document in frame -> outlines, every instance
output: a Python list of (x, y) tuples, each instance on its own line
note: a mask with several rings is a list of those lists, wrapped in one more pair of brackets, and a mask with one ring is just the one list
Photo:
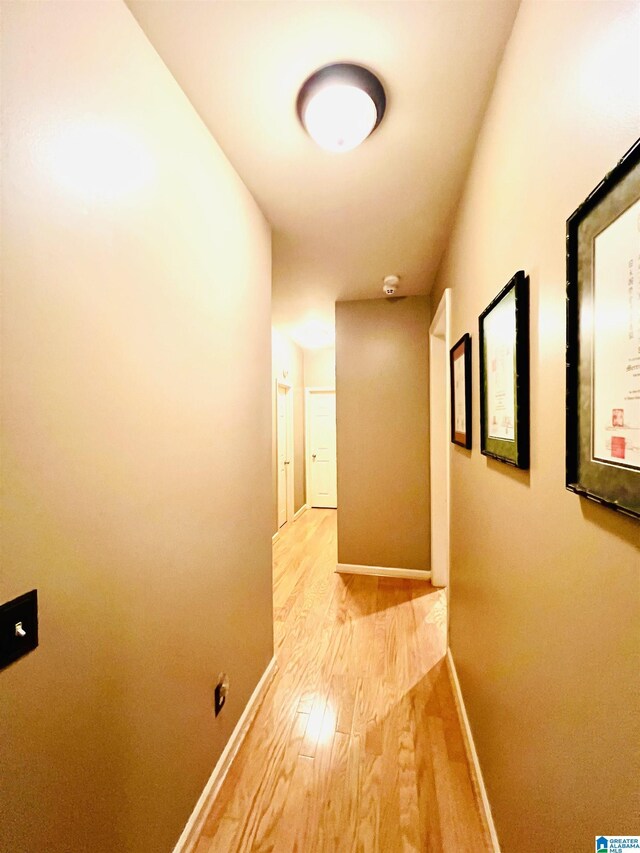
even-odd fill
[(502, 440), (515, 441), (515, 354), (516, 332), (516, 302), (515, 291), (511, 290), (498, 304), (484, 320), (487, 374), (487, 424), (489, 437)]
[(640, 470), (640, 199), (612, 222), (606, 229), (596, 236), (594, 243), (593, 301), (593, 378), (592, 409), (592, 456), (594, 460)]
[(454, 360), (454, 427), (456, 433), (466, 434), (467, 430), (466, 424), (465, 369), (465, 362), (464, 357), (459, 357)]

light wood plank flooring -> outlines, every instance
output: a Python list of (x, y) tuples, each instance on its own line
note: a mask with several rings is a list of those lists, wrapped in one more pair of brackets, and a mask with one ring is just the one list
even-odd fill
[(336, 511), (309, 510), (288, 528), (274, 544), (274, 607), (276, 656), (279, 668), (247, 736), (210, 811), (195, 853), (235, 853), (239, 851), (274, 851), (278, 853), (433, 851), (481, 853), (491, 849), (475, 795), (445, 662), (446, 598), (428, 583), (335, 574), (336, 554)]

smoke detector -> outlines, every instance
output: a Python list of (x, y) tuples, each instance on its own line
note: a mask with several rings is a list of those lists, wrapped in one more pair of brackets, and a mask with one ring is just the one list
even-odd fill
[(383, 291), (387, 297), (393, 296), (396, 292), (400, 280), (397, 275), (387, 275), (383, 280)]

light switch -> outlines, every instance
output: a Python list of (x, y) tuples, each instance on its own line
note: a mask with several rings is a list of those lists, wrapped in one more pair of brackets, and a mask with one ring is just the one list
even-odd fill
[(37, 590), (33, 590), (5, 604), (0, 606), (0, 669), (9, 665), (38, 646), (38, 623)]

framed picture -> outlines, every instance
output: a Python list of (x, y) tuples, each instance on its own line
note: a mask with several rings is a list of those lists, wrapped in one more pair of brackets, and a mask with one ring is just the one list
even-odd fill
[(471, 337), (465, 333), (450, 351), (451, 419), (451, 442), (469, 450), (472, 445), (471, 390)]
[(518, 271), (479, 317), (480, 379), (481, 453), (522, 469), (529, 468), (529, 293), (528, 280), (523, 271)]
[(640, 139), (567, 221), (567, 350), (566, 487), (572, 491), (640, 519)]

